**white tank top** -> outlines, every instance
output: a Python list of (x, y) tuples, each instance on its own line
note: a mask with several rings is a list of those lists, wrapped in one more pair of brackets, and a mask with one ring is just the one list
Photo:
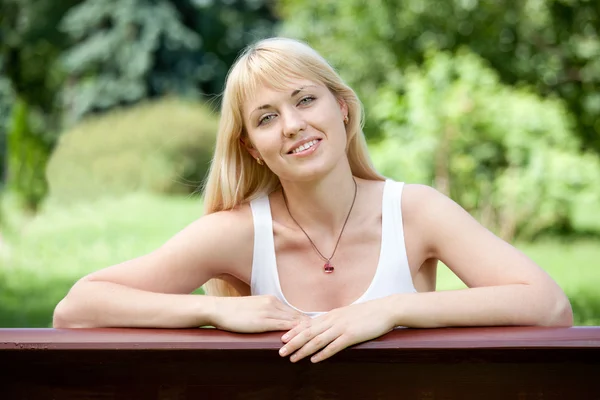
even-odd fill
[[(359, 303), (399, 293), (416, 293), (413, 283), (408, 263), (404, 238), (401, 208), (401, 200), (403, 183), (387, 179), (384, 186), (382, 205), (382, 233), (380, 255), (378, 265), (374, 276), (368, 288), (353, 304)], [(263, 196), (250, 202), (254, 224), (254, 239), (253, 262), (251, 276), (251, 295), (273, 295), (289, 306), (311, 317), (322, 315), (327, 312), (306, 311), (300, 310), (290, 304), (282, 293), (276, 261), (271, 210), (268, 196)]]

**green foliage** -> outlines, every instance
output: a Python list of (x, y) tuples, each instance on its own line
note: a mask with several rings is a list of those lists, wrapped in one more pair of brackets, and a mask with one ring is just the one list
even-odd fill
[(2, 58), (0, 54), (0, 192), (4, 184), (7, 160), (6, 158), (7, 154), (7, 135), (12, 105), (14, 101), (14, 95), (11, 89), (10, 81), (2, 73)]
[(68, 84), (64, 87), (63, 94), (67, 124), (89, 113), (101, 112), (119, 105), (135, 103), (143, 99), (175, 93), (188, 97), (197, 97), (204, 92), (209, 94), (220, 92), (229, 66), (237, 54), (246, 44), (270, 33), (273, 20), (266, 1), (256, 0), (203, 1), (181, 0), (85, 0), (80, 4), (71, 8), (61, 23), (61, 27), (75, 43), (63, 55), (64, 66), (69, 76)]
[(547, 229), (570, 228), (572, 216), (571, 204), (580, 196), (600, 195), (600, 166), (595, 156), (580, 153), (578, 141), (572, 131), (570, 119), (561, 102), (554, 99), (542, 99), (526, 90), (510, 88), (500, 83), (495, 73), (476, 55), (465, 51), (454, 56), (444, 53), (435, 53), (428, 57), (422, 69), (408, 68), (405, 74), (403, 95), (390, 84), (377, 91), (379, 101), (370, 115), (384, 132), (384, 140), (373, 148), (376, 163), (385, 175), (404, 181), (432, 184), (458, 202), (487, 226), (508, 240), (518, 233), (522, 238), (530, 238)]
[(122, 194), (132, 191), (147, 191), (165, 193), (190, 193), (195, 191), (205, 176), (211, 159), (217, 127), (216, 117), (204, 105), (172, 99), (164, 99), (138, 105), (84, 120), (61, 135), (59, 143), (48, 164), (48, 176), (51, 200), (63, 202), (85, 199), (93, 199), (109, 195)]
[(10, 81), (11, 89), (17, 96), (27, 102), (34, 111), (44, 117), (44, 134), (51, 134), (57, 130), (58, 118), (54, 115), (57, 111), (58, 102), (56, 98), (63, 77), (57, 65), (56, 61), (61, 51), (67, 44), (67, 37), (55, 28), (67, 10), (80, 0), (5, 0), (0, 3), (0, 56), (2, 63), (2, 75)]
[[(571, 113), (577, 117), (575, 134), (581, 137), (583, 147), (600, 151), (600, 2), (587, 0), (437, 0), (426, 2), (419, 0), (394, 1), (382, 0), (320, 0), (280, 0), (280, 9), (285, 20), (283, 33), (305, 39), (337, 66), (371, 109), (378, 104), (376, 89), (383, 85), (402, 83), (406, 67), (415, 63), (420, 64), (430, 50), (454, 51), (466, 47), (488, 60), (504, 82), (512, 85), (524, 82), (533, 86), (540, 95), (556, 94), (565, 100)], [(378, 134), (378, 126), (369, 120), (369, 134)]]
[[(7, 185), (23, 196), (25, 201), (33, 211), (37, 208), (46, 191), (44, 176), (45, 163), (51, 150), (60, 121), (58, 107), (57, 95), (62, 77), (56, 61), (61, 50), (66, 44), (66, 37), (56, 30), (56, 26), (67, 9), (79, 0), (5, 0), (0, 3), (0, 150), (4, 156), (0, 156), (2, 177), (7, 176)], [(11, 171), (3, 171), (8, 163)], [(19, 110), (12, 106), (19, 103)], [(10, 121), (13, 127), (8, 127)]]
[[(143, 0), (87, 0), (69, 10), (61, 24), (63, 29), (77, 44), (67, 50), (63, 57), (65, 67), (74, 83), (65, 88), (66, 105), (74, 120), (94, 109), (105, 109), (124, 103), (131, 103), (149, 96), (146, 78), (154, 72), (154, 54), (164, 40), (164, 46), (172, 48), (193, 51), (199, 49), (200, 41), (197, 35), (182, 25), (173, 5), (166, 1), (150, 2)], [(188, 80), (187, 86), (193, 86), (193, 78), (187, 73), (181, 77)]]
[(35, 113), (30, 112), (29, 106), (23, 99), (19, 99), (13, 107), (12, 118), (8, 135), (8, 189), (13, 191), (19, 195), (29, 209), (36, 210), (47, 191), (47, 184), (45, 178), (45, 167), (50, 149), (50, 144), (44, 140), (44, 136), (39, 134), (39, 124), (34, 119)]

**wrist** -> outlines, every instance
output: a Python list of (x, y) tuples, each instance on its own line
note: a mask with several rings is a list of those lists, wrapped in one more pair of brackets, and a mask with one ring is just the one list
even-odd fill
[(197, 295), (198, 299), (196, 303), (196, 313), (199, 317), (199, 326), (210, 326), (214, 327), (218, 324), (217, 320), (218, 312), (218, 305), (219, 297), (215, 296), (203, 295)]
[(393, 328), (404, 325), (402, 321), (404, 320), (403, 315), (404, 315), (404, 311), (408, 297), (404, 294), (393, 294), (382, 299), (384, 303), (382, 308), (389, 325)]

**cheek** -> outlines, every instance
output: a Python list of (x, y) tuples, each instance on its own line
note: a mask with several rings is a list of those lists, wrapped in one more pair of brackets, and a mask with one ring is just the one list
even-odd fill
[(281, 142), (279, 138), (275, 133), (268, 130), (264, 130), (259, 133), (253, 135), (255, 148), (264, 156), (272, 154), (279, 154), (281, 147)]

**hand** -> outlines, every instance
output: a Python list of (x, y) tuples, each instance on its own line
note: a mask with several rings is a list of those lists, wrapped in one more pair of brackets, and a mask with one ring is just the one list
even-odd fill
[(326, 314), (313, 319), (305, 321), (282, 336), (282, 340), (285, 344), (280, 350), (280, 356), (292, 355), (289, 360), (296, 362), (320, 350), (317, 354), (310, 358), (313, 363), (324, 360), (352, 345), (379, 337), (391, 331), (394, 327), (388, 308), (382, 304), (383, 298), (332, 310)]
[(256, 333), (270, 331), (282, 331), (292, 329), (304, 320), (310, 318), (296, 310), (286, 305), (274, 296), (266, 295), (260, 296), (228, 297), (215, 297), (215, 311), (212, 319), (212, 323), (216, 328), (229, 331), (243, 333)]

